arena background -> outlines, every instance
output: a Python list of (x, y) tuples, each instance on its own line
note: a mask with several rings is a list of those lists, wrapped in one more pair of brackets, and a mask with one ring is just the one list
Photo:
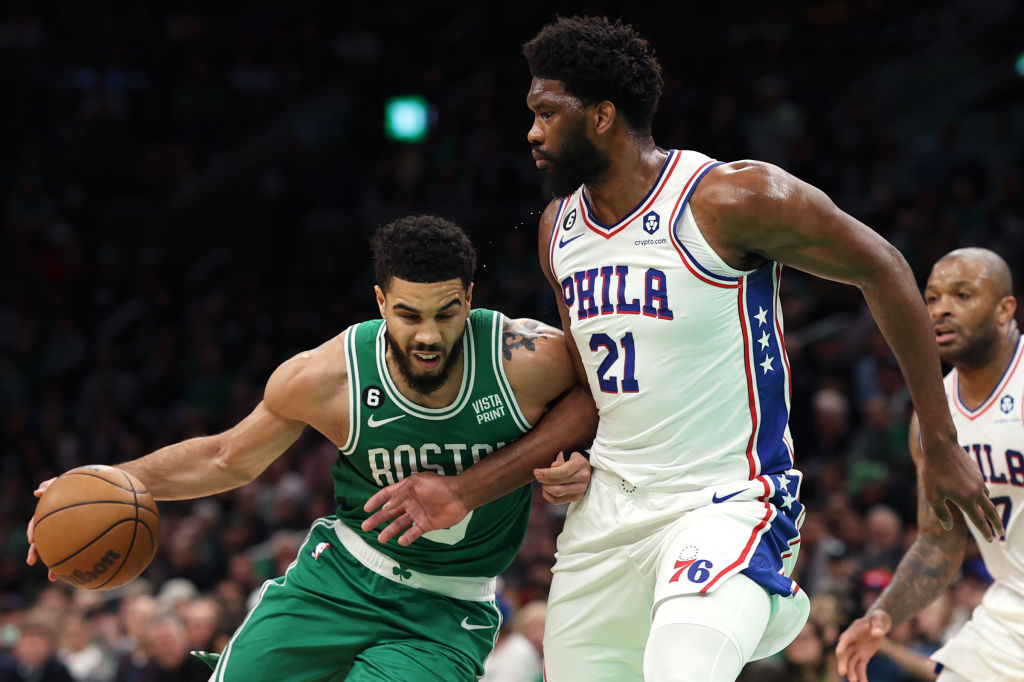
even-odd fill
[[(671, 10), (637, 3), (375, 3), (371, 2), (129, 3), (12, 0), (0, 9), (0, 421), (0, 604), (5, 646), (13, 643), (21, 619), (43, 601), (80, 613), (108, 645), (124, 634), (113, 621), (125, 595), (174, 587), (220, 599), (219, 632), (229, 632), (244, 609), (244, 596), (291, 561), (296, 534), (332, 507), (328, 463), (336, 453), (318, 434), (308, 433), (258, 480), (244, 489), (196, 503), (162, 504), (164, 537), (158, 559), (132, 590), (98, 595), (46, 590), (45, 570), (25, 566), (25, 531), (37, 482), (83, 463), (116, 463), (178, 440), (229, 428), (255, 405), (271, 369), (291, 354), (317, 345), (354, 321), (377, 316), (367, 235), (377, 226), (405, 213), (439, 213), (467, 227), (481, 255), (474, 304), (555, 323), (553, 300), (536, 263), (536, 223), (544, 203), (525, 139), (532, 116), (523, 104), (530, 77), (518, 46), (558, 14), (599, 13), (634, 24), (655, 46), (667, 81), (653, 133), (660, 146), (694, 148), (725, 161), (750, 157), (776, 163), (824, 190), (843, 208), (897, 244), (922, 282), (935, 258), (958, 245), (982, 245), (997, 249), (1024, 280), (1024, 6), (1011, 0), (904, 2), (823, 0), (678, 2)], [(855, 615), (913, 538), (915, 494), (905, 439), (909, 405), (898, 370), (856, 291), (787, 270), (783, 278), (786, 339), (794, 372), (793, 429), (809, 512), (799, 577), (806, 590), (835, 602), (835, 614), (822, 617), (820, 654), (828, 657), (829, 631)], [(504, 582), (508, 613), (545, 593), (560, 511), (538, 504), (527, 542)], [(394, 95), (421, 95), (430, 105), (430, 130), (422, 143), (399, 143), (384, 136), (384, 103)], [(974, 561), (958, 584), (985, 580), (984, 568)]]

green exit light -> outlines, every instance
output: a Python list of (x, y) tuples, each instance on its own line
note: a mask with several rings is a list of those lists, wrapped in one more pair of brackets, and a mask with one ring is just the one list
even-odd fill
[(1024, 77), (1024, 52), (1017, 58), (1015, 66), (1016, 71), (1020, 76)]
[(418, 142), (425, 139), (429, 126), (429, 105), (424, 98), (416, 96), (391, 97), (385, 104), (385, 133), (390, 139), (402, 142)]

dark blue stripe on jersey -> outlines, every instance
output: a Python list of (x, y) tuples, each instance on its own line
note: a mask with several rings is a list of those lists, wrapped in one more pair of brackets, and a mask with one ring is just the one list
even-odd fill
[[(627, 219), (642, 206), (643, 206), (657, 189), (666, 171), (671, 165), (671, 161), (677, 152), (674, 150), (670, 150), (655, 182), (641, 201), (625, 215)], [(606, 230), (611, 230), (616, 228), (621, 225), (623, 221), (618, 222), (613, 225), (609, 226), (597, 220), (585, 192), (580, 192), (581, 199), (585, 206), (588, 218), (597, 226)]]
[(751, 332), (750, 337), (753, 359), (752, 370), (756, 379), (760, 412), (760, 424), (756, 444), (761, 474), (774, 474), (790, 469), (791, 459), (783, 438), (788, 421), (786, 366), (783, 357), (782, 345), (777, 337), (775, 319), (775, 300), (774, 263), (768, 263), (747, 276), (746, 299), (746, 313)]
[(803, 505), (796, 499), (799, 493), (801, 477), (797, 471), (791, 475), (775, 475), (770, 477), (776, 491), (768, 501), (776, 507), (777, 513), (769, 529), (761, 537), (752, 555), (748, 567), (741, 571), (771, 593), (786, 596), (793, 595), (793, 580), (780, 574), (783, 567), (783, 557), (793, 551), (793, 543), (801, 537), (797, 523), (804, 509)]
[(676, 223), (672, 225), (671, 236), (674, 241), (685, 253), (690, 262), (694, 265), (705, 275), (720, 281), (731, 282), (735, 282), (740, 278), (736, 276), (727, 276), (714, 273), (705, 268), (703, 264), (695, 258), (678, 236), (677, 229), (679, 222), (685, 213), (685, 208), (698, 184), (712, 168), (722, 164), (722, 162), (716, 162), (707, 166), (692, 182), (683, 201), (678, 210)]

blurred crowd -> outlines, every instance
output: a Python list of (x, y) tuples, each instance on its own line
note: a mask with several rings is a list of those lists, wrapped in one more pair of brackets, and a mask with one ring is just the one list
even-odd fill
[[(481, 254), (474, 303), (556, 323), (553, 298), (536, 265), (535, 225), (544, 204), (524, 139), (531, 117), (524, 103), (529, 77), (518, 47), (555, 14), (506, 0), (469, 6), (362, 2), (252, 3), (231, 7), (12, 1), (0, 9), (0, 74), (5, 85), (0, 117), (0, 667), (0, 679), (135, 681), (206, 679), (189, 649), (217, 650), (242, 619), (260, 583), (285, 571), (312, 520), (334, 511), (329, 466), (338, 452), (318, 434), (308, 432), (253, 484), (200, 501), (161, 503), (163, 537), (157, 558), (141, 579), (112, 592), (90, 593), (47, 583), (44, 569), (23, 564), (36, 483), (75, 466), (132, 459), (167, 443), (228, 428), (253, 408), (273, 367), (293, 353), (315, 346), (355, 321), (376, 317), (367, 236), (376, 226), (405, 213), (437, 213), (456, 220), (469, 231)], [(676, 22), (636, 3), (581, 2), (560, 13), (599, 13), (631, 22), (655, 44), (667, 82), (653, 133), (661, 145), (696, 149), (726, 161), (751, 156), (778, 164), (813, 184), (899, 247), (922, 283), (936, 257), (960, 245), (984, 245), (999, 251), (1024, 282), (1024, 81), (1013, 70), (1014, 27), (1024, 24), (1024, 10), (1015, 2), (943, 0), (920, 3), (722, 0)], [(855, 290), (787, 270), (783, 280), (786, 339), (793, 371), (793, 431), (807, 512), (797, 579), (812, 598), (812, 618), (785, 653), (749, 668), (749, 680), (833, 680), (837, 632), (883, 589), (915, 531), (916, 492), (905, 436), (911, 407), (898, 368)], [(540, 675), (544, 601), (563, 510), (537, 499), (525, 544), (500, 583), (505, 623), (486, 681), (528, 681)], [(988, 583), (984, 566), (971, 551), (959, 579), (942, 599), (894, 633), (870, 671), (872, 682), (930, 679), (926, 657), (963, 623)], [(433, 105), (428, 140), (406, 145), (384, 138), (381, 111), (387, 95), (421, 94)]]

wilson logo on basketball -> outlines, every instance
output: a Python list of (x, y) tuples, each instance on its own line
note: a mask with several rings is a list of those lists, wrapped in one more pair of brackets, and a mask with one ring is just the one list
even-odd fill
[(122, 555), (113, 550), (108, 550), (99, 561), (94, 564), (91, 571), (76, 570), (70, 574), (60, 576), (60, 577), (77, 585), (83, 585), (91, 583), (105, 573), (112, 567), (116, 565), (117, 561)]

